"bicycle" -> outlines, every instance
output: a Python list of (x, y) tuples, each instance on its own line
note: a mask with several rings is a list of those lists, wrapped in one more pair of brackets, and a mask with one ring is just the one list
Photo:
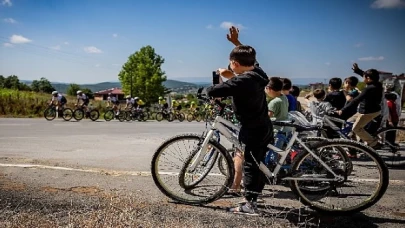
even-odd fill
[(73, 118), (77, 121), (79, 121), (86, 117), (86, 118), (90, 118), (92, 121), (96, 121), (99, 117), (99, 111), (96, 109), (94, 109), (90, 106), (87, 107), (87, 111), (85, 111), (83, 105), (79, 106), (75, 105), (76, 107), (76, 108), (73, 113)]
[(58, 113), (62, 113), (62, 118), (66, 121), (70, 121), (73, 115), (73, 113), (72, 109), (68, 108), (62, 108), (61, 112), (58, 112), (60, 107), (53, 104), (44, 110), (44, 118), (49, 121), (51, 121), (56, 118), (57, 114)]
[(125, 114), (124, 110), (123, 110), (120, 108), (118, 116), (117, 113), (113, 108), (109, 108), (104, 114), (104, 120), (106, 121), (110, 121), (114, 119), (115, 118), (116, 118), (121, 122), (123, 122), (125, 119)]
[[(357, 142), (343, 139), (324, 139), (319, 142), (307, 143), (302, 139), (298, 138), (299, 133), (318, 130), (318, 126), (303, 126), (292, 123), (279, 122), (278, 125), (292, 128), (292, 136), (284, 151), (270, 144), (267, 147), (281, 156), (274, 170), (269, 170), (262, 161), (256, 163), (268, 179), (276, 179), (283, 164), (290, 152), (293, 145), (297, 143), (305, 150), (296, 155), (291, 167), (292, 171), (291, 175), (280, 179), (289, 181), (291, 190), (302, 203), (321, 213), (332, 213), (336, 215), (343, 215), (361, 211), (375, 204), (384, 194), (388, 186), (389, 176), (388, 170), (386, 165), (373, 149)], [(222, 197), (232, 185), (234, 176), (234, 170), (232, 158), (227, 150), (213, 138), (216, 131), (227, 138), (238, 150), (243, 151), (243, 145), (240, 145), (237, 136), (234, 132), (240, 129), (220, 116), (217, 116), (211, 126), (210, 130), (202, 135), (186, 134), (175, 136), (165, 141), (156, 151), (152, 159), (152, 176), (155, 183), (161, 192), (170, 198), (179, 202), (189, 204), (204, 204), (212, 202)], [(193, 176), (193, 172), (201, 162), (213, 149), (218, 156), (223, 156), (226, 166), (225, 175), (221, 173), (213, 173), (198, 180), (203, 183), (212, 177), (223, 178), (218, 185), (210, 184), (192, 187), (184, 190), (179, 196), (166, 186), (167, 182), (163, 183), (162, 179), (165, 175), (174, 176), (178, 186), (181, 178), (187, 181), (186, 174)], [(358, 178), (354, 175), (348, 175), (346, 168), (339, 163), (328, 160), (329, 156), (324, 160), (322, 155), (329, 155), (328, 151), (323, 151), (329, 147), (332, 151), (337, 147), (353, 149), (357, 150), (365, 156), (371, 157), (366, 162), (375, 164), (376, 169), (368, 169), (370, 164), (358, 166), (357, 175), (362, 171), (377, 171), (378, 177), (370, 180)], [(337, 196), (337, 201), (344, 197), (350, 196), (343, 194), (344, 187), (363, 182), (367, 185), (377, 182), (377, 186), (362, 190), (360, 195), (358, 191), (350, 197), (363, 196), (367, 190), (372, 189), (370, 196), (355, 205), (346, 207), (336, 206), (327, 207), (326, 203), (334, 203), (331, 201), (318, 203), (309, 198), (306, 193), (312, 194), (320, 193), (322, 197), (326, 196), (330, 197)], [(167, 162), (180, 168), (180, 173), (169, 172), (160, 174), (158, 170), (160, 164), (167, 160), (160, 157), (167, 155), (173, 156), (184, 152), (176, 150), (176, 154), (171, 154), (165, 151), (175, 142), (179, 142), (184, 145), (186, 140), (195, 141), (197, 145), (187, 150), (188, 157), (192, 157), (191, 162), (180, 158), (181, 164)], [(211, 195), (202, 195), (200, 188), (213, 188), (217, 186), (217, 189), (207, 192)], [(306, 161), (309, 156), (314, 157), (312, 162)], [(309, 183), (318, 183), (314, 186), (304, 184)], [(354, 199), (350, 199), (350, 203), (356, 203)], [(304, 169), (299, 168), (303, 163)], [(341, 189), (339, 193), (336, 188)]]
[[(379, 127), (375, 130), (367, 127), (373, 124), (378, 126), (378, 124), (375, 118), (365, 129), (373, 136), (378, 138), (379, 143), (382, 145), (382, 148), (376, 150), (378, 154), (382, 157), (386, 164), (391, 167), (405, 167), (405, 141), (404, 143), (405, 135), (405, 127)], [(339, 137), (347, 139), (351, 139), (350, 133), (351, 134), (354, 123), (348, 122), (344, 120), (330, 116), (328, 115), (333, 114), (333, 110), (332, 112), (325, 116), (323, 120), (323, 125), (328, 127), (335, 133), (336, 133), (335, 137)], [(320, 136), (328, 137), (325, 131), (319, 131), (318, 134)], [(387, 134), (392, 138), (387, 141)], [(400, 140), (399, 142), (395, 142), (396, 140)], [(337, 126), (340, 125), (341, 127)]]
[(159, 122), (163, 120), (164, 119), (168, 120), (168, 122), (172, 122), (174, 119), (173, 113), (171, 112), (167, 112), (169, 111), (163, 108), (158, 112), (156, 114), (156, 120)]
[(185, 116), (182, 112), (178, 110), (173, 109), (169, 112), (173, 115), (173, 119), (177, 119), (181, 122), (183, 122), (185, 120)]
[(132, 110), (127, 110), (123, 113), (125, 113), (125, 119), (128, 121), (134, 120), (143, 121), (147, 121), (148, 117), (148, 114), (143, 111), (144, 110), (138, 109), (130, 109)]
[(191, 121), (196, 120), (198, 122), (199, 122), (203, 119), (202, 118), (200, 111), (199, 112), (200, 108), (199, 107), (195, 107), (197, 108), (191, 111), (187, 114), (186, 118), (188, 122), (193, 122)]

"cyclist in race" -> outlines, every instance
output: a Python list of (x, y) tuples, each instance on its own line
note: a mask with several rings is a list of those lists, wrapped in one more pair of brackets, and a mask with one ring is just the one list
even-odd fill
[(141, 110), (144, 106), (145, 104), (139, 97), (135, 97), (134, 99), (135, 103), (135, 106), (137, 110)]
[(75, 106), (78, 106), (80, 101), (82, 101), (82, 104), (80, 106), (84, 109), (86, 113), (88, 113), (88, 109), (87, 107), (89, 103), (89, 99), (87, 95), (85, 94), (80, 90), (78, 90), (77, 93), (77, 104), (76, 102)]
[(118, 99), (110, 93), (109, 92), (107, 99), (107, 109), (111, 105), (113, 109), (116, 116), (119, 115), (119, 110), (118, 108), (119, 104), (120, 104)]
[(177, 100), (172, 100), (172, 106), (173, 112), (175, 110), (180, 111), (182, 107)]
[(67, 99), (61, 94), (57, 92), (59, 91), (53, 91), (52, 93), (52, 97), (49, 105), (51, 105), (55, 102), (57, 102), (57, 104), (56, 104), (58, 108), (59, 116), (63, 115), (62, 114), (63, 109), (65, 108), (65, 104), (67, 103)]
[(127, 95), (126, 98), (126, 104), (125, 109), (131, 109), (131, 110), (135, 108), (135, 100), (133, 97), (132, 99), (130, 95)]
[(190, 105), (189, 111), (190, 110), (192, 112), (194, 112), (197, 108), (197, 106), (195, 102), (193, 100)]
[(161, 108), (163, 113), (166, 113), (168, 108), (168, 104), (166, 100), (165, 98), (164, 100), (164, 98), (160, 96), (158, 99), (158, 103), (160, 107)]

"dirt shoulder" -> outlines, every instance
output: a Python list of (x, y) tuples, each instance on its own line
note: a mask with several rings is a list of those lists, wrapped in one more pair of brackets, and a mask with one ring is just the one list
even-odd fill
[(154, 185), (150, 177), (122, 175), (118, 176), (55, 170), (2, 167), (0, 171), (0, 227), (305, 227), (403, 227), (405, 223), (404, 198), (401, 193), (402, 186), (395, 186), (388, 191), (381, 204), (374, 206), (371, 210), (349, 217), (329, 217), (321, 216), (300, 206), (290, 193), (286, 191), (279, 191), (277, 195), (266, 193), (264, 197), (266, 204), (261, 206), (265, 216), (261, 217), (240, 216), (227, 213), (226, 208), (232, 205), (237, 199), (224, 198), (206, 206), (189, 206), (173, 203), (161, 194)]

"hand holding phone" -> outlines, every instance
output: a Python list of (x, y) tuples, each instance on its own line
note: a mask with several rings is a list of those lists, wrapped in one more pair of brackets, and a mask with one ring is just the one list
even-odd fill
[(213, 71), (212, 74), (212, 79), (213, 85), (216, 85), (220, 83), (220, 78), (219, 78), (220, 76), (218, 72), (217, 71)]

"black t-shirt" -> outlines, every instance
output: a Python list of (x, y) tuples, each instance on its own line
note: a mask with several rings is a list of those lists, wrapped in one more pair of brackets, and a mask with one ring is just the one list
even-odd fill
[(336, 110), (340, 110), (345, 106), (346, 102), (346, 98), (343, 91), (334, 91), (327, 94), (324, 100), (325, 101), (329, 102), (332, 106), (332, 107), (338, 109)]
[[(340, 117), (342, 119), (347, 120), (351, 117), (355, 115), (357, 112), (357, 106), (350, 106), (349, 108), (345, 108), (345, 110)], [(348, 96), (352, 97), (352, 100), (346, 102), (345, 107), (349, 105), (351, 101), (355, 98), (360, 94), (358, 90), (353, 90), (347, 93)]]

